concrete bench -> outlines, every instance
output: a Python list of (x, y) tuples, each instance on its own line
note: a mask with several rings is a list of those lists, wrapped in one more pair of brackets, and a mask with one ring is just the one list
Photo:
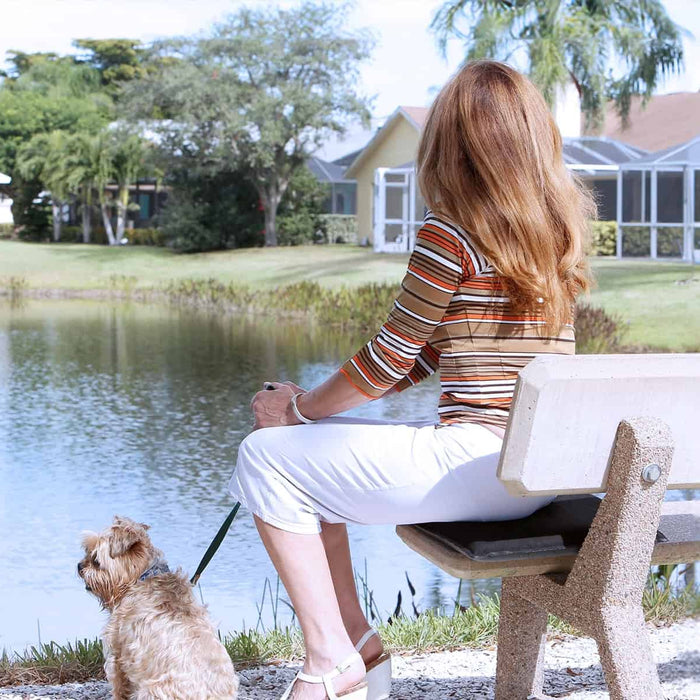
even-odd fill
[(543, 659), (548, 611), (596, 639), (606, 680), (612, 700), (663, 700), (663, 696), (645, 628), (641, 602), (650, 564), (694, 562), (700, 558), (700, 501), (664, 501), (667, 489), (700, 488), (700, 354), (666, 355), (551, 356), (535, 358), (519, 375), (499, 467), (499, 477), (512, 494), (521, 496), (550, 494), (557, 496), (553, 503), (525, 519), (493, 523), (440, 523), (397, 527), (397, 533), (410, 547), (447, 572), (461, 578), (503, 577), (498, 640), (496, 700), (543, 698)]

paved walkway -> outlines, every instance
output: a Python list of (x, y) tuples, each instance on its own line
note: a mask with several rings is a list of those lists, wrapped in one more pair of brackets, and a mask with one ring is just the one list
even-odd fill
[[(395, 658), (395, 678), (391, 697), (396, 700), (492, 700), (494, 691), (495, 648), (481, 651), (467, 650)], [(608, 698), (599, 664), (595, 642), (589, 639), (569, 637), (550, 641), (547, 646), (546, 660), (547, 664), (545, 691), (552, 697), (564, 697), (568, 700), (602, 700)], [(700, 619), (693, 619), (668, 627), (651, 630), (653, 648), (667, 700), (700, 700)], [(286, 665), (260, 667), (242, 671), (239, 700), (274, 700), (280, 696), (297, 669)], [(109, 700), (111, 695), (105, 683), (91, 683), (83, 686), (0, 689), (1, 700), (45, 700), (51, 698), (66, 700)]]

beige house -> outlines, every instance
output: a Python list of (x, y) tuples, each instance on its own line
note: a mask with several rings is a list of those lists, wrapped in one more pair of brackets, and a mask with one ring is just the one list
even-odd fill
[(344, 175), (345, 179), (355, 179), (357, 183), (357, 204), (358, 240), (373, 241), (373, 221), (376, 171), (383, 168), (396, 168), (405, 164), (412, 164), (415, 160), (421, 131), (429, 110), (423, 107), (400, 106), (383, 125), (350, 165)]

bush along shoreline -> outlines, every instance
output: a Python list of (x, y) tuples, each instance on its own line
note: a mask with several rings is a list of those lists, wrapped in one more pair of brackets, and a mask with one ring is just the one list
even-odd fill
[[(257, 289), (233, 283), (228, 284), (212, 279), (188, 279), (172, 281), (159, 287), (139, 287), (137, 278), (114, 274), (107, 289), (49, 289), (33, 288), (21, 277), (0, 278), (0, 295), (9, 298), (11, 302), (19, 303), (24, 299), (37, 298), (119, 300), (166, 304), (225, 313), (262, 314), (279, 318), (303, 320), (338, 329), (366, 333), (373, 332), (384, 322), (399, 289), (398, 285), (385, 283), (373, 283), (350, 287), (328, 288), (316, 282), (304, 281), (268, 289)], [(618, 316), (584, 302), (578, 302), (576, 309), (577, 352), (583, 354), (625, 352), (669, 352), (666, 347), (630, 346), (625, 344), (626, 322)]]

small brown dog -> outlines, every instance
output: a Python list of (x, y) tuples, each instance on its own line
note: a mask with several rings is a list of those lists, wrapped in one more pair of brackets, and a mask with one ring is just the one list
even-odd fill
[(113, 700), (231, 700), (237, 696), (238, 680), (230, 658), (217, 636), (204, 607), (196, 602), (190, 583), (181, 571), (170, 572), (161, 552), (153, 546), (146, 532), (149, 526), (116, 516), (111, 527), (99, 534), (90, 532), (83, 534), (84, 557), (78, 565), (78, 572), (85, 583), (86, 589), (95, 595), (111, 614), (103, 635), (106, 654), (105, 671), (113, 689)]

